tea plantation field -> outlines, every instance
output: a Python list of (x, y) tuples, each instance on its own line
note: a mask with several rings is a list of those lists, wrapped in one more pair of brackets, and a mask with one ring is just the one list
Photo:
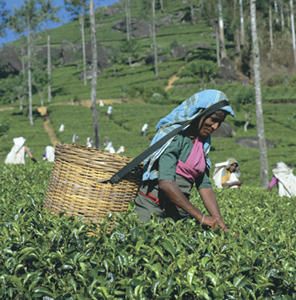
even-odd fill
[[(160, 225), (156, 220), (146, 224), (139, 224), (132, 211), (133, 202), (127, 215), (107, 216), (98, 229), (95, 225), (88, 225), (81, 220), (70, 217), (52, 215), (44, 209), (42, 204), (45, 196), (52, 165), (39, 163), (14, 166), (3, 165), (0, 177), (0, 299), (45, 299), (49, 300), (82, 299), (252, 299), (294, 299), (296, 295), (296, 239), (295, 235), (296, 199), (278, 198), (276, 191), (268, 193), (260, 188), (243, 187), (239, 190), (215, 190), (224, 219), (229, 229), (227, 234), (218, 229), (213, 231), (190, 220), (175, 223), (169, 219)], [(191, 198), (201, 210), (206, 213), (196, 191)], [(106, 230), (112, 219), (115, 223), (113, 230)], [(235, 237), (234, 233), (238, 233), (239, 239)]]
[[(157, 122), (171, 111), (176, 105), (166, 105), (139, 103), (112, 103), (113, 109), (110, 119), (106, 115), (108, 104), (103, 107), (98, 106), (100, 139), (101, 149), (105, 148), (103, 144), (106, 135), (116, 151), (123, 145), (126, 151), (124, 155), (131, 157), (135, 157), (149, 147), (150, 142), (154, 135)], [(252, 111), (248, 132), (244, 132), (245, 115), (245, 109), (242, 105), (239, 109), (233, 107), (237, 118), (227, 117), (225, 122), (232, 126), (236, 136), (225, 138), (212, 138), (212, 148), (209, 156), (213, 164), (224, 161), (230, 157), (234, 157), (239, 161), (241, 170), (241, 178), (247, 186), (261, 187), (259, 150), (252, 148), (246, 148), (236, 143), (236, 138), (257, 136), (255, 110)], [(268, 149), (269, 178), (272, 177), (272, 168), (277, 162), (282, 161), (292, 167), (296, 168), (296, 151), (295, 132), (296, 124), (295, 103), (275, 104), (265, 103), (263, 107), (264, 111), (265, 137), (275, 143), (276, 147)], [(14, 137), (23, 136), (26, 140), (26, 144), (38, 161), (42, 163), (42, 156), (47, 145), (52, 145), (48, 134), (44, 128), (44, 120), (34, 107), (34, 126), (30, 125), (26, 115), (17, 108), (8, 111), (0, 111), (0, 163), (4, 162), (5, 157), (12, 147)], [(71, 144), (73, 134), (76, 133), (79, 137), (77, 144), (85, 146), (87, 137), (93, 137), (92, 112), (90, 108), (78, 105), (65, 104), (59, 105), (47, 105), (48, 118), (57, 137), (60, 142)], [(141, 129), (144, 123), (148, 124), (147, 136), (141, 136)], [(59, 129), (62, 123), (65, 129), (62, 133)], [(31, 164), (31, 160), (27, 158), (26, 163)]]

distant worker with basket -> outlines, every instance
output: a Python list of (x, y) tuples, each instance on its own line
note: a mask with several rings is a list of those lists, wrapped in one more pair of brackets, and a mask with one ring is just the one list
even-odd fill
[[(141, 186), (135, 200), (135, 212), (139, 217), (141, 222), (148, 222), (151, 218), (152, 212), (162, 222), (167, 216), (177, 220), (185, 218), (191, 217), (197, 220), (200, 224), (209, 226), (214, 229), (219, 226), (226, 232), (227, 228), (222, 218), (216, 198), (212, 188), (209, 176), (209, 172), (211, 165), (208, 155), (210, 150), (211, 135), (216, 128), (217, 130), (228, 114), (234, 116), (233, 110), (229, 105), (226, 95), (220, 91), (214, 90), (206, 90), (199, 93), (195, 94), (185, 101), (164, 118), (160, 120), (156, 127), (156, 134), (151, 143), (151, 146), (167, 135), (172, 135), (173, 131), (177, 133), (173, 136), (158, 149), (145, 159), (144, 164), (144, 171)], [(197, 189), (210, 216), (206, 216), (189, 201), (189, 195), (195, 182)]]

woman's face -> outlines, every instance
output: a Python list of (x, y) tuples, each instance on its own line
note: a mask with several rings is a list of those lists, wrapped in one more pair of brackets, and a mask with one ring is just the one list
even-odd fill
[(217, 115), (215, 113), (210, 116), (206, 116), (201, 118), (199, 124), (198, 128), (199, 130), (199, 136), (203, 138), (207, 138), (210, 135), (216, 130), (218, 129), (221, 124), (224, 120), (226, 116), (227, 115), (223, 112), (222, 112)]
[(231, 173), (235, 172), (237, 166), (234, 162), (234, 164), (231, 164), (229, 168), (229, 172)]

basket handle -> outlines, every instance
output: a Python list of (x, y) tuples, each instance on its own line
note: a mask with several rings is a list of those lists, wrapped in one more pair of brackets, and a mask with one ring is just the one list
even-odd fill
[(220, 108), (224, 107), (229, 105), (229, 102), (227, 100), (223, 100), (214, 104), (205, 110), (193, 120), (188, 121), (182, 125), (176, 128), (152, 145), (126, 165), (120, 170), (111, 177), (110, 182), (113, 184), (119, 182), (119, 180), (132, 170), (135, 167), (139, 164), (147, 157), (157, 150), (171, 138), (173, 137), (194, 120), (199, 119), (204, 116), (206, 115), (210, 115), (212, 114)]

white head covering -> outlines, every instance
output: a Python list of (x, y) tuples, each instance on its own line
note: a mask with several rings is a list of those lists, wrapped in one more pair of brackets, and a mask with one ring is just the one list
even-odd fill
[(14, 145), (11, 150), (8, 154), (5, 160), (5, 163), (8, 164), (25, 164), (25, 153), (24, 144), (26, 140), (23, 137), (13, 138)]
[(143, 131), (147, 130), (148, 126), (148, 125), (149, 124), (145, 123), (142, 128), (142, 132)]
[(296, 196), (296, 177), (293, 173), (293, 169), (289, 168), (284, 162), (278, 162), (272, 171), (275, 177), (278, 179), (279, 193), (280, 196), (288, 196), (286, 197)]
[(112, 110), (112, 106), (109, 106), (107, 112), (107, 114), (111, 114)]
[(54, 162), (55, 155), (55, 151), (54, 147), (50, 146), (46, 146), (46, 157), (48, 162)]

